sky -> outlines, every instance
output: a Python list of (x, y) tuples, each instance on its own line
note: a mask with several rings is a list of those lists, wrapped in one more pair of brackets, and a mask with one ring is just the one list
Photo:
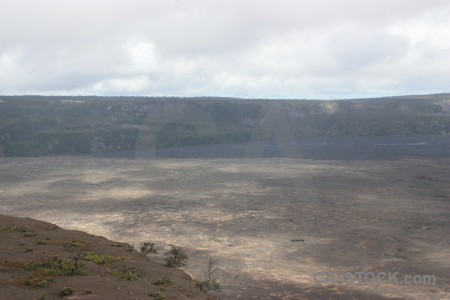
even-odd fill
[(0, 95), (73, 95), (196, 96), (216, 96), (250, 98), (301, 99), (337, 99), (450, 92), (450, 1), (444, 0), (181, 0), (0, 0)]

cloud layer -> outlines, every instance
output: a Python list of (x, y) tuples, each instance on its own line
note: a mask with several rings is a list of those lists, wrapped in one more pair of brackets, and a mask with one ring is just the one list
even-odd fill
[(437, 0), (389, 0), (371, 1), (349, 0), (334, 1), (316, 0), (260, 0), (236, 1), (181, 0), (175, 1), (140, 0), (124, 1), (117, 0), (77, 1), (43, 0), (37, 1), (15, 0), (3, 0), (0, 12), (0, 94), (71, 94), (124, 95), (168, 95), (191, 96), (213, 95), (255, 98), (340, 98), (447, 92), (450, 76), (450, 2)]

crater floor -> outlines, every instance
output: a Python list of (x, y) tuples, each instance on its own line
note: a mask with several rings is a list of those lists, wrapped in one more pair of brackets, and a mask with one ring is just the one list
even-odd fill
[[(185, 270), (195, 278), (203, 279), (209, 257), (217, 257), (219, 270), (215, 275), (223, 287), (219, 295), (224, 299), (347, 299), (351, 296), (355, 299), (450, 299), (450, 158), (382, 160), (317, 160), (276, 158), (218, 159), (156, 159), (104, 158), (60, 156), (33, 158), (0, 158), (0, 213), (44, 220), (68, 229), (77, 229), (137, 246), (144, 241), (154, 241), (162, 252), (173, 244), (184, 247), (190, 258)], [(375, 284), (359, 283), (356, 276), (351, 281), (337, 278), (348, 272), (398, 272), (397, 278), (400, 282), (405, 275), (435, 275), (436, 285), (419, 284), (413, 285), (387, 283)], [(326, 272), (332, 272), (336, 282), (324, 282)], [(158, 261), (163, 257), (153, 256)]]

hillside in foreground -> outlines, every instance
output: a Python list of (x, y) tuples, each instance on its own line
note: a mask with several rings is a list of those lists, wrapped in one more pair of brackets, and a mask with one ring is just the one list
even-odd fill
[(65, 230), (53, 224), (28, 218), (19, 218), (0, 215), (0, 299), (46, 299), (111, 299), (214, 299), (204, 294), (197, 288), (191, 277), (179, 269), (173, 268), (151, 261), (127, 244), (114, 242), (101, 237), (92, 235), (79, 231)]

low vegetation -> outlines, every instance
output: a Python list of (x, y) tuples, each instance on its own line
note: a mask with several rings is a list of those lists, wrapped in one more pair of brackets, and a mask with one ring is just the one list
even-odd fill
[(168, 285), (170, 284), (170, 279), (166, 278), (161, 278), (157, 280), (153, 283), (157, 286)]
[(82, 241), (78, 239), (71, 239), (71, 240), (65, 243), (64, 246), (67, 247), (76, 247), (76, 248), (80, 247), (84, 247), (85, 245), (86, 244)]
[(205, 279), (202, 281), (197, 281), (196, 284), (201, 290), (207, 293), (211, 293), (219, 291), (221, 287), (220, 288), (220, 283), (214, 278), (214, 274), (219, 270), (217, 266), (218, 260), (214, 258), (210, 258), (208, 261), (207, 270), (206, 269)]
[(83, 260), (90, 261), (99, 265), (112, 265), (117, 262), (122, 261), (126, 258), (124, 257), (117, 257), (100, 254), (100, 253), (89, 252), (85, 254), (84, 253)]
[(141, 274), (137, 273), (135, 269), (137, 268), (134, 266), (130, 266), (123, 269), (119, 271), (112, 270), (107, 273), (112, 276), (113, 276), (125, 281), (135, 281), (139, 279), (140, 276), (141, 278)]
[(149, 296), (156, 300), (165, 300), (166, 298), (163, 294), (159, 292), (154, 292), (156, 293), (150, 293)]
[(28, 261), (24, 262), (14, 261), (7, 261), (7, 260), (0, 262), (0, 265), (23, 269), (34, 273), (29, 277), (24, 279), (12, 281), (11, 284), (33, 288), (38, 288), (47, 287), (54, 282), (54, 278), (61, 276), (73, 276), (77, 275), (82, 276), (88, 275), (88, 271), (86, 267), (79, 262), (79, 257), (75, 256), (70, 259), (65, 259), (58, 257), (53, 257), (52, 259), (36, 261)]
[[(213, 99), (203, 98), (194, 99), (171, 98), (123, 97), (72, 97), (77, 101), (67, 100), (62, 97), (40, 96), (2, 96), (0, 111), (0, 155), (13, 156), (37, 156), (55, 154), (82, 154), (100, 151), (104, 152), (115, 151), (134, 150), (138, 147), (155, 146), (159, 148), (184, 145), (214, 144), (232, 142), (244, 142), (249, 140), (252, 134), (251, 129), (240, 123), (246, 119), (258, 117), (261, 111), (261, 105), (217, 101)], [(177, 114), (167, 119), (161, 105), (178, 106)]]
[[(104, 238), (77, 231), (68, 231), (48, 223), (27, 218), (24, 219), (0, 215), (0, 233), (2, 240), (0, 244), (0, 267), (4, 270), (0, 287), (0, 299), (56, 299), (60, 297), (75, 298), (88, 298), (95, 297), (101, 299), (126, 298), (133, 292), (133, 298), (164, 299), (176, 299), (188, 295), (194, 299), (207, 299), (188, 276), (180, 276), (180, 271), (172, 270), (161, 264), (147, 259), (140, 253), (128, 244), (110, 241)], [(155, 248), (154, 244), (147, 242), (142, 244), (144, 253), (152, 253)], [(22, 236), (27, 233), (35, 234), (35, 238)], [(116, 290), (117, 283), (124, 289)], [(61, 282), (67, 284), (62, 290)]]
[(0, 232), (27, 232), (28, 230), (28, 229), (22, 226), (5, 226), (0, 228)]
[(64, 287), (59, 294), (62, 297), (64, 297), (72, 295), (74, 292), (74, 290), (70, 287)]
[(183, 266), (186, 266), (188, 258), (188, 257), (183, 251), (181, 248), (173, 246), (170, 252), (171, 255), (167, 258), (165, 259), (166, 261), (166, 265), (169, 267), (179, 268)]
[(280, 113), (294, 135), (301, 137), (308, 136), (372, 136), (395, 135), (450, 135), (450, 115), (448, 109), (448, 95), (431, 95), (431, 96), (329, 101), (284, 101), (248, 100), (201, 97), (197, 98), (153, 97), (73, 97), (67, 101), (66, 97), (48, 96), (3, 96), (0, 105), (0, 155), (13, 156), (36, 156), (56, 154), (82, 154), (98, 152), (137, 150), (152, 146), (159, 148), (176, 146), (216, 144), (268, 139)]
[(139, 249), (142, 254), (145, 255), (152, 253), (155, 254), (159, 252), (157, 250), (154, 243), (150, 242), (145, 242), (141, 244), (140, 249)]

